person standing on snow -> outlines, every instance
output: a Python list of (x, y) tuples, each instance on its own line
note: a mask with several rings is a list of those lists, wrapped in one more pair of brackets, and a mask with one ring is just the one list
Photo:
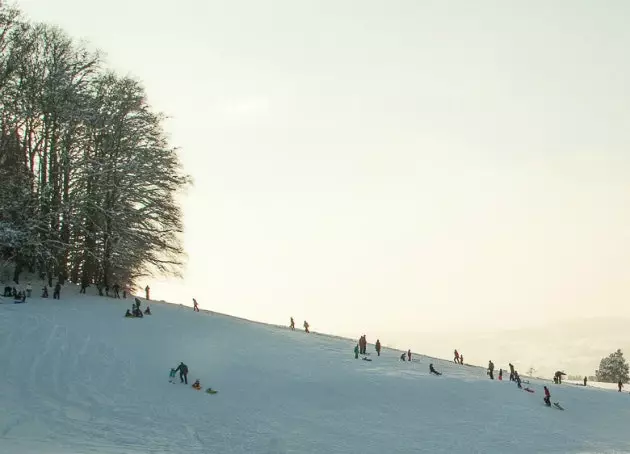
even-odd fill
[(623, 387), (623, 384), (621, 380), (619, 380), (618, 385), (618, 391), (621, 392)]
[(547, 406), (551, 406), (550, 395), (550, 393), (547, 387), (548, 386), (544, 386), (544, 390), (545, 396), (543, 400)]
[(512, 381), (514, 381), (514, 365), (511, 363), (509, 363), (510, 372), (510, 376), (509, 380)]
[(145, 296), (146, 298), (144, 299), (149, 300), (150, 298), (150, 288), (148, 284), (145, 288)]
[(359, 355), (359, 345), (357, 344), (354, 349), (355, 359), (358, 359)]
[(195, 298), (193, 298), (193, 305), (194, 303), (193, 311), (198, 312), (199, 312), (198, 304)]
[(295, 329), (295, 323), (293, 317), (290, 317), (290, 328), (293, 332)]
[(59, 282), (57, 282), (54, 288), (53, 299), (60, 299), (60, 295), (61, 285)]
[(381, 348), (381, 344), (379, 339), (378, 338), (375, 345), (376, 353), (377, 351), (377, 356), (380, 356)]
[(498, 377), (499, 380), (502, 381), (503, 373), (502, 369), (500, 369)]
[(305, 320), (303, 325), (305, 330), (305, 333), (310, 333), (309, 329), (309, 325), (307, 321)]
[(492, 380), (494, 379), (493, 374), (494, 368), (494, 364), (490, 359), (488, 366), (488, 374)]
[(585, 387), (587, 386), (587, 378), (585, 375), (583, 382)]
[(410, 348), (407, 353), (409, 363), (410, 362), (412, 361), (411, 354)]
[(188, 366), (181, 362), (179, 366), (175, 369), (176, 372), (179, 371), (180, 378), (180, 382), (183, 383), (187, 384)]
[(460, 356), (456, 348), (454, 351), (454, 359), (453, 361), (457, 364), (461, 363), (460, 362)]

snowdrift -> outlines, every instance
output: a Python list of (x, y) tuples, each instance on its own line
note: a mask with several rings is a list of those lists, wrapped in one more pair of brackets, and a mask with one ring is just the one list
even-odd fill
[[(132, 301), (77, 294), (65, 288), (60, 301), (31, 298), (27, 304), (0, 304), (0, 453), (103, 453), (107, 454), (140, 453), (461, 453), (479, 452), (542, 453), (630, 452), (630, 435), (626, 427), (630, 417), (630, 394), (597, 389), (549, 384), (553, 401), (562, 402), (566, 412), (542, 405), (542, 382), (531, 381), (536, 394), (525, 393), (508, 381), (488, 380), (484, 369), (416, 356), (412, 363), (399, 361), (400, 352), (384, 349), (380, 358), (369, 344), (371, 362), (354, 359), (352, 341), (253, 323), (215, 314), (193, 312), (190, 307), (150, 302), (153, 314), (142, 319), (126, 319), (122, 316)], [(183, 360), (190, 368), (189, 385), (168, 384), (169, 370)], [(212, 396), (192, 389), (190, 385), (196, 379), (220, 392)], [(444, 375), (439, 377), (428, 374), (429, 361)]]

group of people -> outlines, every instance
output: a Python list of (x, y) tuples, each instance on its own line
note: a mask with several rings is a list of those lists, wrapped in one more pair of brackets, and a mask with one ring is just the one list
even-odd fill
[(134, 303), (131, 310), (127, 309), (125, 316), (126, 317), (134, 317), (141, 318), (145, 315), (152, 315), (151, 312), (150, 306), (148, 304), (144, 312), (140, 309), (141, 303), (141, 302), (138, 298), (134, 298)]
[(453, 361), (457, 364), (463, 365), (464, 363), (464, 359), (463, 354), (460, 354), (456, 348), (454, 351), (454, 359)]
[[(310, 333), (309, 328), (310, 326), (306, 320), (305, 320), (303, 324), (303, 325), (305, 332), (306, 333)], [(290, 317), (290, 324), (289, 326), (291, 330), (295, 330), (295, 322), (293, 318), (294, 317)]]

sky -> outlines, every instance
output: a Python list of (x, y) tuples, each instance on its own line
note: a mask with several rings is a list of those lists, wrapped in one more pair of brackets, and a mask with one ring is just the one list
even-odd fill
[[(630, 4), (623, 1), (431, 1), (183, 0), (172, 2), (157, 0), (22, 0), (17, 3), (33, 20), (57, 24), (71, 35), (105, 51), (110, 67), (144, 81), (151, 105), (169, 115), (167, 130), (195, 184), (182, 198), (188, 258), (183, 280), (150, 279), (153, 297), (188, 304), (195, 296), (201, 307), (271, 323), (308, 320), (314, 330), (356, 337), (363, 333), (399, 347), (453, 351), (451, 346), (427, 345), (421, 336), (480, 332), (489, 335), (541, 325), (553, 327), (570, 319), (629, 318), (630, 254), (630, 38)], [(496, 346), (488, 340), (477, 360), (484, 361)]]

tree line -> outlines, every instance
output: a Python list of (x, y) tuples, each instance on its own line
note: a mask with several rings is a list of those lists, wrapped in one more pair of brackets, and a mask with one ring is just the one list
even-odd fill
[(149, 273), (177, 274), (182, 264), (182, 214), (176, 197), (192, 180), (184, 173), (175, 148), (169, 145), (163, 127), (165, 117), (151, 108), (142, 85), (133, 78), (120, 76), (107, 69), (101, 54), (77, 42), (57, 27), (28, 21), (17, 8), (0, 7), (0, 261), (11, 268), (16, 284), (24, 271), (37, 273), (52, 285), (53, 280), (110, 285), (117, 283), (133, 284), (134, 279)]

